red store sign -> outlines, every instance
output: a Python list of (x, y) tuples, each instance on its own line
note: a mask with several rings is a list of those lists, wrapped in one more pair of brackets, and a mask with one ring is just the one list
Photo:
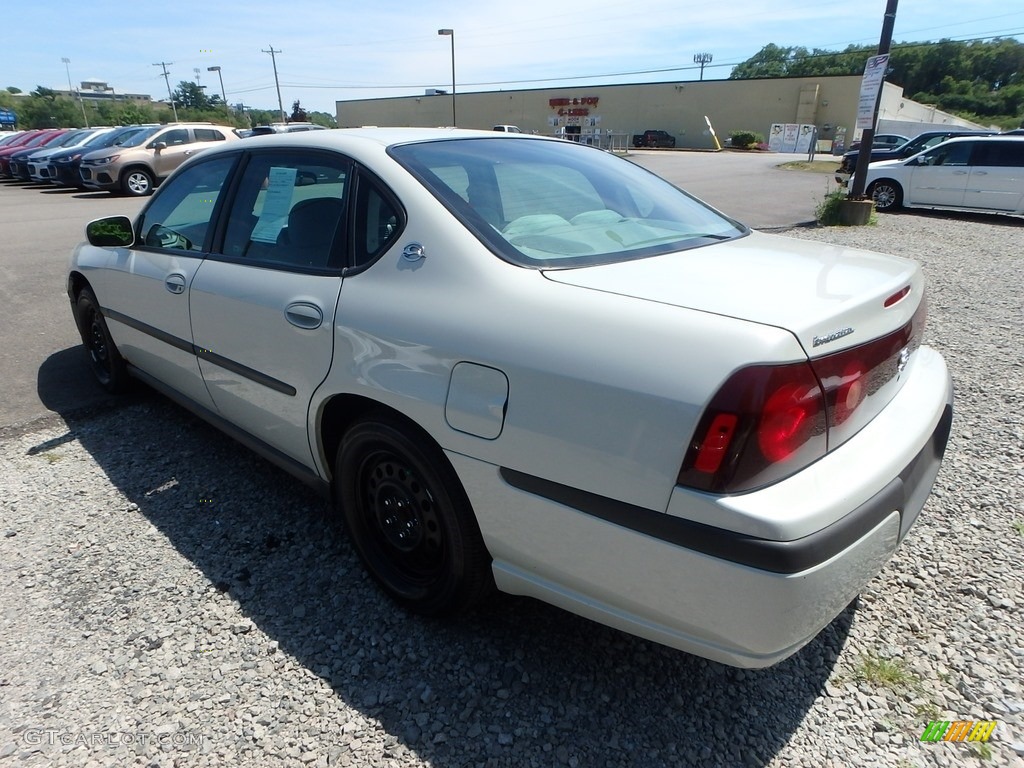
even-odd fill
[(600, 97), (580, 97), (570, 98), (566, 97), (564, 98), (555, 98), (549, 99), (549, 106), (556, 111), (557, 115), (561, 117), (577, 117), (588, 116), (590, 112), (589, 106), (597, 106)]

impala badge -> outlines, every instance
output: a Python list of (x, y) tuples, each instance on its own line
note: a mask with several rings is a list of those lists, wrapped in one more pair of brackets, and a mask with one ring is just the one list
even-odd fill
[(855, 332), (852, 327), (846, 327), (822, 336), (813, 336), (813, 347), (817, 347), (826, 344), (830, 343)]

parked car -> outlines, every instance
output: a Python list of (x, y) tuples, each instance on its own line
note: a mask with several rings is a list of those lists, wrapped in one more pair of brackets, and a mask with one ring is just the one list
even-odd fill
[(271, 135), (277, 133), (284, 133), (301, 132), (319, 130), (328, 130), (324, 127), (313, 123), (305, 122), (289, 122), (287, 123), (276, 123), (254, 126), (248, 133), (246, 137), (266, 135)]
[[(908, 137), (897, 134), (877, 134), (873, 137), (872, 144), (872, 149), (891, 149), (902, 145), (909, 141)], [(849, 150), (854, 150), (859, 149), (861, 143), (858, 139), (850, 144)]]
[(48, 176), (51, 183), (64, 187), (74, 187), (86, 190), (79, 171), (82, 157), (94, 151), (120, 145), (127, 141), (130, 137), (148, 129), (159, 128), (158, 124), (136, 125), (114, 128), (108, 133), (96, 135), (82, 146), (60, 151), (48, 160)]
[(21, 140), (12, 141), (4, 147), (0, 147), (0, 178), (13, 178), (10, 166), (10, 159), (12, 155), (25, 149), (44, 146), (46, 142), (58, 136), (56, 129), (37, 129), (39, 130), (26, 131)]
[(517, 133), (521, 133), (521, 131), (518, 127), (514, 125), (501, 124), (493, 126), (492, 130), (496, 132)]
[(110, 129), (89, 128), (85, 129), (70, 130), (58, 139), (43, 147), (28, 151), (20, 160), (17, 153), (12, 157), (12, 161), (17, 163), (17, 176), (26, 181), (49, 181), (42, 175), (47, 172), (49, 157), (68, 149), (80, 146), (89, 140), (97, 131)]
[(220, 142), (239, 140), (232, 127), (207, 123), (173, 123), (137, 133), (119, 146), (91, 152), (82, 158), (79, 170), (82, 182), (87, 188), (121, 193), (133, 196), (150, 195), (166, 176), (188, 158)]
[[(872, 149), (869, 162), (876, 162), (886, 160), (898, 160), (905, 159), (954, 137), (961, 136), (977, 136), (994, 135), (994, 131), (941, 130), (922, 133), (900, 146), (890, 149)], [(844, 184), (850, 174), (854, 172), (858, 159), (859, 149), (844, 153), (836, 179), (839, 183)]]
[(656, 147), (667, 148), (674, 148), (676, 144), (675, 137), (663, 130), (646, 130), (640, 134), (633, 135), (632, 140), (634, 148), (652, 148)]
[(878, 211), (895, 211), (902, 207), (950, 208), (1024, 214), (1024, 136), (955, 137), (907, 160), (872, 163), (867, 172), (865, 190), (872, 196)]
[(737, 666), (762, 667), (791, 655), (833, 619), (882, 568), (918, 517), (938, 470), (952, 420), (952, 386), (942, 355), (921, 343), (926, 307), (921, 266), (911, 260), (754, 232), (624, 159), (578, 143), (481, 131), (397, 128), (334, 130), (223, 144), (192, 159), (171, 176), (135, 219), (113, 216), (91, 222), (71, 261), (66, 288), (92, 371), (103, 387), (119, 392), (135, 377), (154, 386), (333, 498), (358, 555), (384, 592), (411, 611), (435, 615), (457, 612), (486, 599), (493, 588), (531, 596), (655, 641)]

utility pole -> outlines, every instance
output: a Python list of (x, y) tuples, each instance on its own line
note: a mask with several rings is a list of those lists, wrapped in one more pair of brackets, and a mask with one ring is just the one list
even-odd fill
[(272, 44), (269, 51), (261, 49), (262, 52), (267, 53), (271, 55), (275, 79), (275, 83), (279, 105), (279, 109), (282, 122), (288, 122), (283, 107), (278, 77), (278, 73), (276, 67), (276, 59), (275, 54), (283, 52), (280, 50), (274, 51)]
[(178, 122), (178, 118), (172, 92), (169, 83), (169, 74), (166, 67), (173, 64), (173, 62), (161, 62), (159, 63), (154, 63), (153, 66), (158, 66), (162, 67), (162, 74), (165, 79), (167, 87), (169, 99), (171, 104), (175, 122)]
[[(65, 64), (67, 73), (69, 87), (69, 91), (74, 92), (71, 79), (69, 66), (70, 62), (70, 59), (62, 56), (61, 61)], [(78, 92), (78, 96), (84, 119), (86, 128), (90, 127), (84, 103), (84, 100), (81, 95), (80, 89)]]
[[(861, 140), (853, 182), (848, 196), (849, 200), (857, 200), (863, 197), (866, 185), (866, 175), (870, 161), (874, 135), (874, 127), (877, 122), (880, 101), (884, 87), (885, 77), (883, 73), (874, 105), (871, 126), (862, 131)], [(898, 0), (887, 0), (887, 4), (877, 54), (881, 56), (889, 53), (897, 8)]]
[(695, 64), (699, 64), (700, 68), (700, 81), (703, 81), (703, 74), (705, 66), (713, 60), (713, 54), (704, 52), (706, 53), (699, 53), (694, 55), (693, 60)]

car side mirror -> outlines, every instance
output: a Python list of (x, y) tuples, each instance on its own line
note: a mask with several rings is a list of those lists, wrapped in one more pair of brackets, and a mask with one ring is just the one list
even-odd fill
[(157, 142), (152, 145), (155, 151), (159, 152), (167, 148), (166, 142)]
[(134, 231), (131, 220), (125, 216), (112, 216), (91, 221), (86, 227), (86, 236), (89, 243), (94, 246), (101, 247), (129, 247), (134, 244), (135, 238)]

